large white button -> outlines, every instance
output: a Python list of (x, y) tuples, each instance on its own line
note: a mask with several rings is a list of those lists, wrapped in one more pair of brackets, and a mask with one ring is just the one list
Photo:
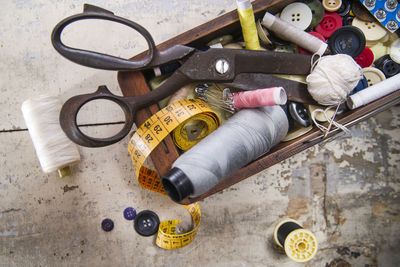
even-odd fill
[(392, 43), (390, 49), (390, 56), (392, 60), (399, 64), (400, 64), (400, 39), (398, 39)]
[(383, 72), (376, 68), (372, 67), (369, 67), (361, 69), (362, 74), (364, 75), (367, 80), (368, 84), (368, 86), (371, 86), (380, 82), (386, 79), (386, 78)]
[(309, 26), (311, 24), (312, 18), (312, 12), (311, 10), (306, 4), (297, 2), (289, 5), (284, 8), (281, 13), (280, 18), (288, 22), (298, 28), (302, 30), (306, 30)]
[(373, 22), (369, 22), (363, 21), (355, 17), (353, 20), (352, 25), (360, 29), (364, 34), (367, 41), (375, 41), (379, 40), (384, 37), (387, 33), (387, 31), (382, 26), (377, 23)]

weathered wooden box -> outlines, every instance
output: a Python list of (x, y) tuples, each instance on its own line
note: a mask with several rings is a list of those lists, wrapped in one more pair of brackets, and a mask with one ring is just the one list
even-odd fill
[[(195, 199), (189, 199), (182, 202), (184, 204), (195, 202), (224, 189), (306, 149), (314, 145), (326, 140), (340, 132), (335, 130), (330, 132), (328, 136), (323, 140), (323, 134), (315, 126), (311, 131), (289, 142), (283, 142), (276, 146), (267, 154), (257, 160), (252, 162), (236, 172), (208, 192)], [(222, 35), (236, 33), (241, 30), (237, 11), (234, 10), (215, 19), (190, 30), (167, 41), (159, 45), (158, 48), (163, 49), (176, 44), (181, 44), (196, 47), (201, 47), (210, 41)], [(340, 115), (336, 119), (339, 123), (350, 126), (368, 118), (400, 102), (400, 91), (397, 91), (368, 105)], [(151, 158), (160, 176), (166, 174), (169, 170), (172, 164), (179, 155), (178, 149), (175, 146), (170, 135), (151, 153)], [(118, 79), (123, 95), (128, 96), (133, 96), (148, 93), (150, 89), (147, 83), (145, 76), (142, 72), (118, 72)], [(294, 0), (257, 0), (252, 3), (256, 19), (263, 17), (265, 12), (276, 13)], [(160, 110), (156, 104), (146, 109), (137, 112), (135, 122), (139, 126), (153, 114)]]

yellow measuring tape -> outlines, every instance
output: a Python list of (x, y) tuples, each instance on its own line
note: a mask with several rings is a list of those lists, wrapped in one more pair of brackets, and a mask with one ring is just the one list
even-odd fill
[[(201, 138), (207, 135), (214, 130), (220, 125), (220, 120), (216, 113), (212, 111), (204, 101), (196, 99), (186, 99), (174, 103), (164, 108), (149, 118), (144, 124), (140, 126), (132, 137), (128, 145), (128, 150), (130, 154), (136, 176), (140, 185), (145, 188), (163, 194), (167, 195), (162, 186), (161, 181), (156, 172), (143, 166), (144, 162), (157, 145), (170, 133), (177, 129), (177, 133), (173, 135), (175, 140), (179, 137), (179, 141), (185, 148), (190, 147), (199, 142)], [(159, 247), (166, 249), (175, 249), (180, 248), (189, 244), (193, 241), (197, 233), (201, 218), (201, 213), (198, 203), (183, 206), (188, 210), (192, 217), (195, 226), (193, 230), (187, 233), (181, 234), (176, 233), (175, 228), (182, 220), (171, 220), (165, 221), (160, 224), (157, 236), (156, 243)], [(200, 132), (199, 131), (197, 140), (188, 141), (182, 133), (183, 129), (189, 121), (197, 121), (202, 125), (206, 127)]]

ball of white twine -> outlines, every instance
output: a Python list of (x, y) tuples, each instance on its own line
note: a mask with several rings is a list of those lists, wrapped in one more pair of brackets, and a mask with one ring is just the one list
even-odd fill
[(345, 54), (338, 54), (336, 55), (320, 57), (313, 65), (312, 73), (308, 75), (306, 79), (308, 86), (308, 90), (312, 97), (321, 105), (337, 105), (345, 101), (348, 95), (356, 86), (360, 79), (362, 79), (361, 67), (355, 62), (353, 58)]

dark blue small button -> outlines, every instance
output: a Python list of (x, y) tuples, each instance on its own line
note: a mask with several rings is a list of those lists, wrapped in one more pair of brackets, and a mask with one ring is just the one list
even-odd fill
[(101, 226), (104, 231), (108, 232), (112, 230), (113, 230), (114, 226), (114, 224), (112, 220), (108, 218), (107, 218), (102, 221)]
[(368, 81), (364, 75), (363, 77), (358, 83), (354, 89), (350, 92), (350, 95), (354, 94), (368, 87)]
[(128, 220), (133, 220), (136, 216), (136, 211), (135, 209), (131, 207), (128, 207), (124, 210), (123, 215), (124, 213), (124, 218)]
[(389, 78), (399, 73), (400, 71), (400, 65), (395, 62), (391, 59), (389, 55), (385, 55), (375, 61), (375, 66), (379, 69), (385, 74), (386, 78)]

